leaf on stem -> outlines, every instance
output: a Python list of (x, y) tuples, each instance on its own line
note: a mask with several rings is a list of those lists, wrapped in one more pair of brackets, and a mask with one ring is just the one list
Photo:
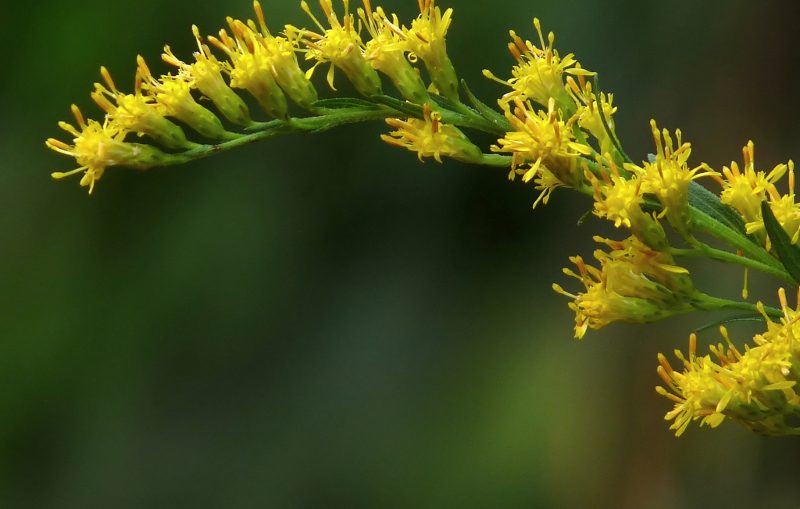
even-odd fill
[(731, 323), (748, 322), (759, 322), (763, 323), (764, 319), (762, 315), (758, 313), (750, 313), (748, 314), (736, 315), (709, 323), (695, 329), (693, 332), (696, 333), (702, 332), (711, 329), (715, 329), (723, 325), (726, 325)]
[(370, 97), (374, 101), (387, 106), (401, 113), (417, 118), (423, 118), (423, 110), (422, 106), (395, 98), (390, 96), (382, 95), (375, 95)]
[(510, 131), (511, 127), (507, 119), (500, 113), (483, 102), (475, 96), (469, 88), (465, 80), (461, 80), (461, 85), (467, 100), (478, 113), (487, 120), (497, 125), (506, 131)]
[(792, 244), (791, 240), (773, 213), (767, 201), (762, 201), (761, 208), (764, 225), (770, 240), (780, 260), (786, 269), (795, 281), (800, 283), (800, 248)]
[(689, 187), (688, 195), (689, 203), (697, 209), (733, 230), (741, 234), (745, 234), (745, 225), (743, 219), (735, 210), (721, 202), (718, 196), (696, 182), (692, 182)]
[(357, 98), (333, 98), (329, 99), (324, 99), (313, 102), (312, 107), (318, 109), (332, 109), (330, 110), (355, 108), (364, 109), (376, 109), (379, 107), (371, 102)]

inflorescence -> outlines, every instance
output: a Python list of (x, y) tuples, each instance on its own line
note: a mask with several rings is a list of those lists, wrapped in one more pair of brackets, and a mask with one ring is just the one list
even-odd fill
[[(800, 370), (800, 309), (790, 309), (783, 288), (779, 292), (780, 309), (747, 302), (747, 287), (741, 300), (721, 299), (698, 290), (680, 258), (703, 257), (766, 273), (796, 287), (800, 278), (800, 208), (794, 194), (794, 164), (790, 161), (767, 171), (755, 167), (753, 142), (746, 144), (741, 168), (736, 162), (719, 170), (690, 163), (691, 147), (679, 130), (671, 132), (650, 121), (655, 152), (639, 163), (627, 156), (616, 134), (614, 96), (599, 89), (596, 73), (583, 68), (573, 54), (558, 54), (553, 33), (545, 35), (537, 18), (533, 22), (538, 38), (532, 42), (511, 31), (508, 47), (515, 63), (505, 79), (486, 69), (483, 74), (506, 88), (495, 109), (477, 99), (460, 79), (447, 51), (446, 36), (453, 20), (453, 9), (441, 10), (434, 0), (419, 0), (419, 16), (407, 23), (368, 0), (354, 10), (346, 0), (338, 13), (331, 0), (319, 0), (319, 11), (301, 2), (312, 28), (287, 25), (279, 32), (270, 31), (258, 0), (254, 2), (255, 20), (227, 19), (227, 27), (208, 37), (192, 26), (197, 48), (190, 61), (180, 58), (166, 45), (162, 58), (174, 71), (156, 77), (142, 56), (137, 57), (133, 92), (121, 91), (105, 67), (90, 96), (105, 113), (102, 121), (86, 119), (75, 104), (71, 108), (76, 124), (59, 123), (72, 138), (70, 143), (50, 138), (47, 147), (76, 159), (77, 169), (51, 174), (57, 179), (79, 174), (90, 194), (110, 166), (142, 170), (185, 163), (247, 143), (289, 133), (312, 133), (355, 122), (383, 120), (393, 129), (380, 137), (386, 142), (442, 163), (443, 158), (507, 169), (509, 179), (531, 184), (539, 192), (533, 204), (547, 203), (556, 188), (570, 188), (593, 199), (592, 214), (627, 232), (621, 241), (595, 237), (594, 266), (578, 255), (569, 259), (575, 268), (563, 272), (581, 283), (581, 289), (570, 291), (555, 283), (554, 290), (567, 297), (575, 316), (575, 338), (615, 322), (650, 322), (693, 311), (736, 310), (763, 321), (768, 329), (754, 338), (754, 346), (735, 347), (723, 325), (724, 344), (711, 346), (710, 355), (698, 356), (696, 334), (691, 336), (688, 356), (676, 351), (683, 370), (678, 371), (659, 353), (658, 373), (666, 385), (656, 390), (676, 405), (666, 416), (678, 436), (695, 420), (715, 428), (728, 416), (756, 432), (779, 435), (800, 433), (800, 398), (795, 390)], [(334, 93), (342, 75), (360, 97), (322, 98), (313, 76), (319, 66), (327, 67), (325, 82)], [(497, 141), (484, 149), (470, 139), (471, 132), (489, 133)], [(712, 247), (696, 235), (711, 236), (728, 248)], [(694, 182), (700, 178), (720, 188), (718, 195)], [(789, 192), (779, 192), (777, 184), (786, 176)]]

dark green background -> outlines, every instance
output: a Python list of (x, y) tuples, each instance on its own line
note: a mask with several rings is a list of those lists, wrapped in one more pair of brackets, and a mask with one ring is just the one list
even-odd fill
[[(689, 330), (710, 318), (693, 315), (650, 326), (617, 325), (573, 341), (571, 312), (549, 288), (570, 254), (591, 255), (591, 235), (608, 229), (596, 221), (574, 226), (590, 204), (582, 197), (559, 191), (548, 206), (531, 213), (532, 188), (507, 182), (501, 170), (417, 162), (414, 155), (380, 143), (380, 125), (353, 126), (323, 135), (276, 139), (195, 163), (147, 174), (112, 168), (89, 198), (76, 180), (52, 182), (49, 171), (72, 169), (72, 162), (43, 148), (73, 101), (98, 118), (87, 96), (100, 64), (108, 65), (120, 86), (130, 87), (137, 52), (155, 64), (165, 41), (183, 56), (192, 48), (191, 22), (207, 33), (220, 28), (226, 15), (249, 16), (249, 1), (48, 1), (0, 3), (4, 56), (0, 84), (0, 200), (0, 507), (7, 508), (272, 508), (579, 508), (798, 507), (798, 440), (760, 438), (729, 422), (716, 431), (692, 429), (676, 440), (661, 417), (671, 405), (654, 394), (656, 353), (684, 347)], [(557, 33), (561, 52), (575, 51), (585, 66), (601, 72), (604, 88), (616, 92), (618, 132), (636, 160), (652, 151), (647, 122), (652, 116), (669, 128), (681, 127), (695, 149), (694, 161), (718, 167), (736, 158), (749, 137), (756, 141), (758, 166), (766, 168), (798, 154), (798, 51), (794, 2), (457, 1), (449, 48), (459, 71), (488, 102), (503, 90), (480, 76), (482, 67), (506, 75), (512, 62), (505, 49), (508, 27), (533, 38), (532, 16)], [(707, 264), (695, 270), (701, 288), (726, 296), (737, 296), (742, 280), (739, 270)], [(294, 2), (266, 1), (272, 27), (305, 20)], [(416, 2), (396, 0), (384, 6), (412, 15)], [(776, 284), (755, 283), (756, 294), (773, 300)]]

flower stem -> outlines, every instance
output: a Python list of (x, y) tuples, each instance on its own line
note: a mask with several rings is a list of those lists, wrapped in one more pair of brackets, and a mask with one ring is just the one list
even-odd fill
[(750, 258), (711, 247), (701, 243), (698, 247), (691, 249), (670, 248), (670, 253), (675, 256), (692, 257), (708, 257), (718, 261), (736, 264), (745, 267), (765, 273), (793, 284), (794, 282), (790, 275), (786, 271)]
[(755, 304), (715, 297), (698, 291), (694, 296), (695, 300), (693, 303), (696, 309), (705, 311), (722, 310), (741, 310), (748, 311), (760, 314), (762, 309), (765, 314), (772, 317), (783, 317), (783, 312), (779, 309), (767, 306), (759, 306)]
[[(365, 122), (384, 120), (388, 118), (414, 116), (422, 119), (422, 110), (418, 106), (407, 103), (402, 106), (402, 111), (398, 110), (399, 105), (382, 98), (379, 103), (335, 109), (317, 109), (317, 115), (308, 117), (294, 117), (254, 123), (247, 128), (248, 133), (240, 134), (232, 133), (230, 137), (218, 143), (212, 144), (199, 144), (190, 150), (170, 155), (164, 165), (176, 165), (203, 158), (247, 144), (271, 138), (278, 135), (323, 132), (344, 125)], [(459, 111), (442, 110), (442, 117), (445, 122), (461, 127), (465, 127), (496, 135), (502, 128), (462, 104)], [(495, 167), (511, 167), (511, 157), (485, 153), (479, 164)]]

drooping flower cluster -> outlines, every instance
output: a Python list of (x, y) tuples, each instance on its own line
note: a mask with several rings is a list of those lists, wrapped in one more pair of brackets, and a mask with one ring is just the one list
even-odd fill
[(633, 236), (619, 242), (595, 236), (595, 241), (606, 245), (611, 251), (596, 250), (594, 256), (600, 264), (600, 268), (588, 266), (580, 256), (569, 258), (577, 269), (577, 273), (570, 269), (564, 269), (565, 274), (581, 281), (585, 288), (584, 292), (577, 294), (568, 293), (558, 284), (553, 285), (554, 290), (573, 299), (569, 306), (576, 313), (575, 324), (575, 338), (582, 339), (588, 328), (597, 329), (616, 321), (649, 322), (692, 310), (685, 300), (695, 292), (687, 270), (676, 265), (668, 253), (653, 250)]
[[(554, 283), (554, 290), (570, 299), (568, 306), (575, 313), (575, 338), (615, 322), (648, 322), (691, 311), (735, 309), (763, 317), (767, 330), (742, 349), (734, 346), (723, 326), (725, 342), (711, 347), (711, 355), (697, 356), (696, 336), (691, 336), (688, 356), (677, 352), (684, 370), (678, 371), (660, 354), (658, 372), (666, 385), (656, 390), (676, 404), (666, 416), (679, 436), (694, 421), (714, 427), (730, 417), (761, 434), (800, 434), (800, 398), (795, 390), (800, 367), (800, 308), (789, 308), (783, 290), (779, 291), (780, 309), (721, 298), (699, 291), (678, 257), (704, 257), (745, 267), (745, 289), (748, 271), (757, 270), (795, 284), (800, 283), (800, 207), (795, 198), (794, 162), (776, 165), (769, 173), (755, 168), (753, 142), (743, 147), (744, 161), (716, 171), (707, 164), (690, 164), (691, 146), (678, 130), (671, 132), (650, 122), (656, 152), (637, 164), (625, 153), (616, 133), (614, 95), (600, 90), (595, 72), (584, 69), (573, 54), (560, 55), (552, 32), (545, 37), (538, 19), (533, 19), (538, 41), (532, 42), (511, 31), (508, 47), (514, 61), (506, 79), (485, 70), (484, 75), (507, 88), (497, 102), (499, 111), (478, 100), (460, 80), (447, 51), (446, 37), (453, 19), (453, 9), (441, 9), (434, 0), (418, 0), (419, 16), (407, 23), (368, 0), (355, 10), (344, 0), (338, 13), (333, 0), (318, 0), (319, 12), (303, 0), (300, 5), (312, 22), (312, 28), (287, 25), (279, 32), (270, 32), (260, 2), (254, 1), (255, 20), (227, 19), (227, 27), (206, 38), (192, 26), (197, 49), (190, 60), (181, 59), (166, 45), (161, 59), (172, 67), (170, 73), (157, 75), (139, 55), (132, 93), (121, 91), (105, 67), (90, 96), (105, 114), (103, 122), (85, 118), (77, 106), (71, 106), (76, 125), (62, 122), (58, 125), (72, 137), (71, 143), (48, 138), (47, 147), (76, 159), (77, 169), (51, 174), (58, 179), (82, 172), (81, 185), (92, 191), (108, 167), (121, 166), (142, 170), (189, 161), (256, 140), (289, 133), (313, 133), (355, 122), (383, 119), (393, 129), (380, 137), (386, 142), (441, 163), (444, 158), (505, 168), (510, 179), (533, 185), (538, 194), (533, 204), (547, 203), (556, 188), (569, 188), (593, 198), (592, 215), (626, 231), (622, 241), (593, 237), (602, 247), (594, 252), (595, 267), (579, 256), (569, 258), (575, 268), (563, 271), (583, 286), (573, 293)], [(328, 87), (336, 94), (335, 73), (343, 74), (359, 97), (323, 98), (312, 77), (319, 66), (326, 66)], [(493, 136), (486, 153), (469, 137), (471, 129)], [(696, 182), (707, 176), (721, 186), (719, 197)]]
[[(47, 146), (76, 159), (80, 167), (70, 172), (54, 172), (54, 179), (82, 172), (86, 173), (80, 183), (91, 190), (109, 166), (122, 166), (143, 169), (186, 161), (185, 153), (199, 157), (217, 150), (226, 142), (237, 142), (261, 127), (238, 91), (248, 91), (267, 116), (286, 122), (286, 129), (302, 129), (303, 124), (293, 123), (293, 110), (298, 109), (314, 115), (324, 111), (316, 107), (319, 97), (311, 79), (317, 65), (330, 64), (326, 82), (334, 89), (334, 69), (340, 69), (360, 94), (367, 98), (382, 95), (381, 74), (386, 75), (404, 99), (416, 105), (419, 111), (434, 111), (436, 107), (414, 61), (422, 60), (431, 79), (430, 89), (459, 104), (457, 76), (446, 51), (445, 37), (452, 18), (452, 8), (443, 13), (433, 0), (420, 0), (418, 17), (407, 26), (400, 24), (398, 17), (363, 0), (364, 7), (351, 12), (348, 0), (343, 0), (343, 14), (336, 14), (332, 0), (318, 0), (324, 17), (318, 20), (305, 0), (300, 4), (316, 26), (315, 30), (288, 25), (278, 36), (269, 31), (259, 0), (253, 3), (256, 20), (227, 19), (228, 27), (205, 39), (196, 25), (192, 27), (197, 47), (192, 61), (183, 61), (166, 45), (162, 59), (177, 71), (157, 76), (139, 55), (133, 93), (120, 92), (106, 68), (101, 68), (103, 83), (96, 83), (92, 97), (106, 114), (104, 122), (86, 121), (77, 112), (78, 129), (62, 122), (61, 126), (73, 137), (72, 144), (50, 139)], [(412, 138), (455, 146), (465, 139), (458, 129), (436, 120), (434, 138)], [(472, 149), (456, 151), (462, 161), (471, 153), (470, 162), (480, 162), (481, 152)], [(422, 154), (429, 150), (414, 145), (410, 137), (401, 146)], [(410, 126), (430, 119), (392, 120), (394, 127), (404, 122)], [(300, 67), (298, 53), (312, 63), (308, 71)], [(129, 141), (136, 135), (162, 148)], [(453, 151), (436, 149), (436, 159)]]
[(709, 355), (698, 356), (696, 352), (696, 335), (691, 335), (688, 356), (676, 350), (676, 355), (685, 369), (681, 372), (675, 371), (665, 356), (659, 354), (658, 373), (667, 387), (657, 387), (657, 392), (674, 402), (674, 408), (664, 418), (674, 421), (670, 429), (680, 436), (693, 421), (700, 420), (701, 425), (716, 427), (727, 417), (733, 418), (753, 431), (771, 435), (800, 434), (800, 393), (796, 390), (800, 371), (800, 308), (789, 308), (784, 290), (780, 289), (779, 294), (783, 315), (777, 323), (765, 314), (767, 331), (754, 337), (755, 346), (746, 346), (743, 351), (733, 345), (725, 328), (720, 328), (726, 344), (711, 345)]

